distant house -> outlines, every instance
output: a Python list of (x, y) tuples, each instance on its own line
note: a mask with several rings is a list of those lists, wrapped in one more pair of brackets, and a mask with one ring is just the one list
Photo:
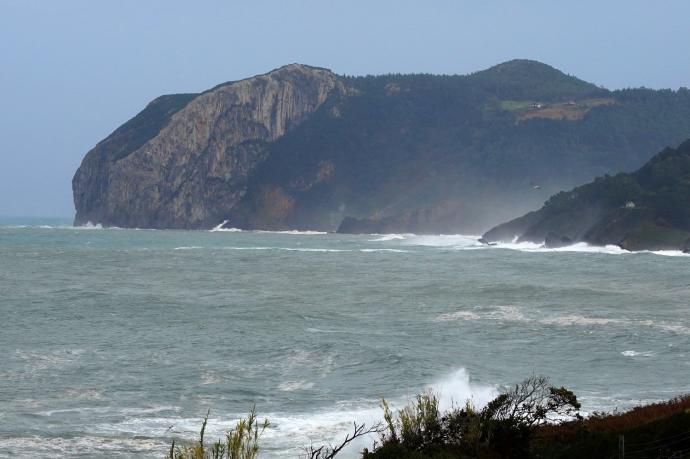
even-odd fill
[(625, 208), (630, 209), (632, 209), (636, 207), (636, 205), (633, 201), (629, 201), (625, 204)]
[(543, 107), (543, 104), (541, 103), (535, 102), (531, 104), (531, 108), (535, 109), (539, 109)]

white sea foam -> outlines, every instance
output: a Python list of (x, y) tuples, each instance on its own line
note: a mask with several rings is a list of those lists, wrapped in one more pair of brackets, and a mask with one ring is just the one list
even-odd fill
[(306, 390), (310, 389), (314, 387), (314, 383), (309, 381), (303, 380), (298, 380), (296, 381), (285, 381), (278, 385), (278, 389), (285, 392), (291, 392), (299, 390)]
[(433, 320), (435, 322), (451, 322), (460, 321), (493, 320), (505, 322), (532, 323), (548, 326), (569, 327), (579, 326), (588, 327), (623, 326), (629, 328), (645, 328), (649, 327), (679, 335), (690, 335), (690, 326), (686, 323), (672, 323), (655, 321), (650, 319), (634, 319), (614, 317), (593, 317), (576, 314), (555, 315), (543, 317), (542, 315), (536, 316), (525, 313), (520, 307), (512, 305), (498, 305), (494, 306), (475, 308), (471, 311), (456, 311), (438, 314)]
[(678, 250), (661, 250), (659, 251), (644, 251), (644, 253), (649, 253), (657, 255), (667, 256), (674, 257), (690, 257), (690, 253), (686, 253)]
[(582, 242), (558, 248), (546, 248), (543, 244), (539, 244), (530, 242), (516, 242), (512, 243), (499, 243), (486, 247), (515, 250), (524, 252), (543, 253), (573, 252), (584, 253), (596, 253), (616, 255), (633, 253), (615, 245), (597, 246), (592, 245)]
[(403, 240), (407, 237), (412, 237), (415, 235), (411, 234), (384, 234), (377, 238), (369, 240), (369, 242), (382, 242), (396, 240)]
[(238, 228), (226, 228), (216, 227), (208, 231), (213, 232), (224, 232), (235, 233), (239, 233), (243, 232), (243, 230)]
[(410, 251), (398, 249), (381, 248), (377, 248), (379, 249), (360, 249), (359, 252), (370, 253), (384, 252), (401, 253), (405, 253)]
[(175, 247), (174, 250), (190, 250), (203, 249), (203, 247), (199, 246), (182, 246), (180, 247)]
[(646, 357), (652, 356), (655, 354), (654, 353), (650, 351), (642, 352), (631, 350), (621, 352), (622, 356), (631, 357), (641, 356)]
[(223, 247), (224, 250), (273, 250), (278, 251), (301, 252), (315, 252), (320, 253), (343, 252), (350, 252), (353, 250), (343, 249), (337, 249), (315, 248), (293, 247), (280, 247), (258, 246), (254, 246), (252, 247)]
[[(339, 403), (331, 410), (289, 416), (279, 413), (267, 415), (276, 425), (266, 437), (267, 445), (282, 449), (277, 455), (283, 457), (293, 457), (300, 452), (300, 447), (311, 443), (318, 445), (331, 442), (336, 444), (351, 430), (353, 421), (372, 425), (382, 419), (383, 413), (377, 400)], [(482, 407), (497, 395), (496, 387), (471, 382), (468, 372), (463, 367), (453, 372), (432, 382), (426, 388), (438, 396), (441, 410), (448, 410), (454, 406), (463, 405), (468, 399), (477, 407)], [(396, 411), (411, 402), (416, 394), (425, 389), (421, 387), (411, 388), (409, 394), (396, 398), (388, 399), (391, 408)], [(342, 454), (343, 459), (359, 457), (357, 453), (364, 447), (369, 447), (376, 438), (372, 436), (349, 446)], [(288, 384), (285, 389), (301, 390), (300, 380)]]
[(402, 243), (406, 245), (413, 245), (431, 247), (462, 249), (476, 248), (485, 246), (479, 242), (479, 236), (454, 234), (452, 235), (406, 235)]
[[(72, 438), (17, 437), (0, 439), (0, 450), (17, 453), (31, 451), (39, 456), (66, 456), (75, 451), (88, 455), (159, 457), (174, 436), (178, 440), (196, 440), (204, 412), (203, 407), (197, 416), (180, 416), (180, 408), (175, 406), (161, 406), (140, 408), (122, 408), (113, 413), (126, 418), (118, 421), (90, 423), (79, 436)], [(372, 425), (381, 420), (383, 413), (377, 399), (333, 403), (331, 408), (311, 412), (293, 413), (259, 411), (260, 418), (266, 417), (272, 422), (264, 434), (262, 444), (266, 457), (279, 458), (295, 457), (302, 453), (305, 446), (338, 443), (351, 431), (353, 421)], [(426, 387), (439, 396), (440, 408), (444, 410), (463, 404), (469, 399), (476, 407), (482, 407), (498, 393), (494, 387), (471, 382), (468, 372), (461, 368), (431, 383)], [(223, 413), (213, 410), (206, 429), (207, 438), (222, 438), (224, 434), (244, 413)], [(294, 378), (283, 381), (277, 388), (283, 392), (293, 392), (313, 389), (314, 383), (305, 379)], [(373, 436), (357, 440), (338, 456), (345, 459), (359, 457), (358, 452), (364, 447), (369, 447), (377, 439)], [(400, 409), (413, 400), (414, 395), (425, 389), (420, 386), (409, 390), (408, 394), (388, 399), (393, 410)], [(301, 364), (313, 361), (317, 356), (312, 352), (297, 350), (287, 358), (292, 364)], [(112, 412), (112, 407), (100, 407), (98, 415)], [(97, 411), (91, 410), (83, 414), (93, 418)]]
[(518, 306), (510, 305), (495, 305), (495, 306), (476, 308), (472, 311), (458, 311), (443, 313), (434, 318), (434, 322), (452, 322), (460, 320), (467, 321), (484, 320), (488, 320), (508, 322), (527, 322), (532, 320), (522, 312)]
[(72, 457), (77, 451), (81, 457), (125, 457), (156, 458), (161, 456), (160, 451), (165, 451), (169, 446), (169, 440), (138, 438), (112, 438), (97, 436), (81, 436), (72, 438), (44, 437), (33, 436), (29, 437), (22, 437), (0, 438), (0, 451), (7, 453), (9, 457), (23, 457), (29, 454), (33, 457), (40, 458)]
[(469, 373), (463, 368), (461, 368), (431, 384), (430, 388), (439, 396), (439, 405), (442, 410), (447, 410), (458, 405), (462, 405), (469, 399), (475, 407), (481, 408), (498, 395), (497, 387), (470, 382)]
[(496, 309), (487, 313), (486, 316), (489, 319), (502, 321), (517, 322), (523, 322), (531, 320), (522, 312), (520, 307), (512, 305), (501, 305), (493, 307)]
[(87, 221), (84, 225), (76, 226), (74, 226), (74, 228), (79, 229), (103, 229), (103, 227), (101, 223), (95, 223), (95, 224), (89, 221)]
[(434, 321), (441, 322), (448, 322), (460, 320), (477, 320), (482, 317), (478, 314), (473, 312), (467, 311), (457, 311), (452, 313), (447, 313), (441, 314), (434, 319)]
[(371, 235), (379, 238), (367, 240), (371, 242), (387, 242), (396, 241), (400, 244), (424, 246), (428, 247), (451, 248), (457, 250), (498, 249), (505, 249), (531, 253), (560, 253), (564, 252), (581, 253), (591, 253), (617, 255), (630, 254), (650, 254), (666, 256), (683, 257), (690, 256), (690, 254), (675, 250), (645, 251), (632, 252), (615, 245), (596, 246), (581, 242), (558, 248), (546, 248), (544, 244), (531, 242), (517, 242), (517, 238), (511, 242), (501, 242), (490, 244), (479, 243), (481, 236), (456, 234), (424, 235), (402, 234)]
[(240, 232), (243, 230), (236, 228), (227, 228), (223, 227), (229, 222), (229, 220), (225, 220), (210, 230), (210, 232)]
[(539, 323), (547, 325), (560, 325), (564, 326), (581, 325), (585, 326), (596, 325), (621, 324), (621, 319), (597, 318), (587, 317), (579, 315), (567, 315), (565, 316), (551, 317), (539, 320)]
[(324, 235), (329, 234), (328, 232), (318, 231), (302, 230), (304, 231), (296, 230), (275, 231), (259, 230), (255, 230), (254, 233), (274, 234), (297, 235)]

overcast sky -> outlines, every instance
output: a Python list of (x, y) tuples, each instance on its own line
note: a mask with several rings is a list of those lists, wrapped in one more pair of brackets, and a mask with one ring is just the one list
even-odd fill
[(338, 73), (359, 75), (396, 72), (465, 73), (476, 71), (513, 58), (534, 58), (581, 78), (611, 88), (633, 87), (674, 88), (690, 85), (690, 0), (641, 1), (625, 0), (563, 2), (550, 0), (404, 1), (400, 0), (296, 1), (227, 0), (219, 1), (129, 0), (0, 0), (0, 86), (2, 93), (0, 117), (0, 216), (73, 216), (71, 179), (86, 151), (145, 106), (148, 101), (163, 93), (198, 92), (222, 82), (262, 73), (287, 63), (298, 62), (329, 68)]

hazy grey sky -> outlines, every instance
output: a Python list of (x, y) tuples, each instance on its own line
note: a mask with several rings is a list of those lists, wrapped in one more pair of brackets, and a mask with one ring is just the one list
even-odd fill
[(558, 1), (424, 0), (272, 1), (250, 0), (186, 1), (161, 0), (0, 0), (0, 82), (3, 109), (0, 113), (0, 216), (72, 216), (71, 179), (85, 152), (161, 93), (198, 92), (222, 82), (265, 72), (287, 63), (298, 62), (325, 67), (344, 74), (370, 74), (396, 72), (465, 73), (476, 71), (513, 58), (537, 59), (583, 79), (612, 88), (645, 86), (653, 88), (690, 86), (690, 0), (642, 1), (634, 0)]

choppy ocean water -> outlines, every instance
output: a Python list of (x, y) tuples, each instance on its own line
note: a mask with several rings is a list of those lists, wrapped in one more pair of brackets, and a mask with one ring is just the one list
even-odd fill
[(336, 441), (356, 422), (379, 420), (378, 400), (383, 395), (398, 407), (429, 386), (440, 394), (445, 405), (471, 398), (479, 405), (492, 397), (499, 388), (537, 372), (576, 391), (587, 411), (623, 408), (690, 392), (690, 258), (677, 253), (629, 253), (613, 247), (595, 248), (579, 245), (559, 250), (544, 250), (535, 245), (481, 246), (472, 236), (358, 235), (244, 232), (164, 231), (74, 228), (54, 222), (11, 222), (0, 224), (0, 456), (65, 457), (161, 457), (172, 439), (194, 438), (206, 409), (211, 408), (208, 438), (218, 437), (253, 406), (273, 423), (264, 436), (265, 457), (297, 457), (306, 445)]

